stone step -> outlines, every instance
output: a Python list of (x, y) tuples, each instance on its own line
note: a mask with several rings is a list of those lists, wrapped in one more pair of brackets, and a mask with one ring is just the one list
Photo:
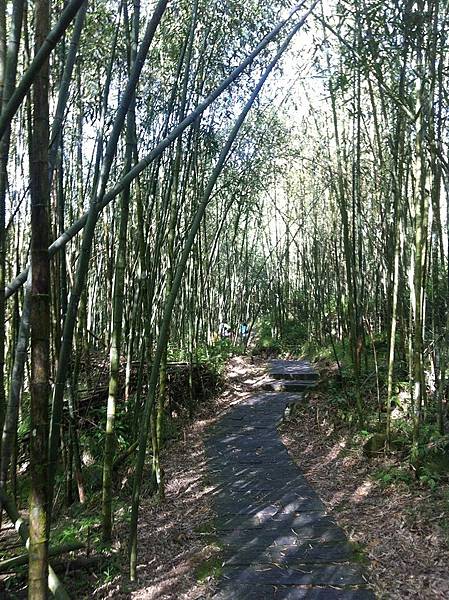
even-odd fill
[(227, 498), (214, 500), (214, 507), (221, 515), (264, 515), (273, 516), (279, 514), (289, 514), (314, 511), (320, 511), (324, 508), (321, 502), (318, 498), (300, 498), (292, 499), (291, 502), (279, 503), (275, 502), (269, 503), (265, 502), (265, 494), (262, 500), (256, 499), (252, 501), (243, 499), (235, 500), (229, 497)]
[(215, 518), (214, 523), (214, 527), (216, 531), (228, 531), (258, 530), (253, 534), (256, 536), (260, 535), (259, 531), (266, 527), (269, 528), (278, 528), (280, 532), (288, 527), (292, 530), (297, 531), (303, 527), (332, 527), (336, 525), (331, 518), (322, 510), (289, 515), (285, 514), (263, 515), (221, 515)]
[(224, 545), (235, 546), (241, 548), (247, 544), (255, 543), (266, 547), (272, 544), (283, 546), (293, 546), (303, 544), (304, 542), (319, 543), (341, 542), (346, 540), (345, 533), (338, 527), (332, 524), (316, 526), (309, 526), (299, 527), (295, 529), (283, 526), (279, 527), (269, 526), (265, 524), (261, 531), (255, 533), (254, 529), (233, 529), (228, 533), (220, 537)]
[(213, 495), (220, 492), (229, 493), (231, 495), (236, 494), (240, 494), (244, 495), (253, 492), (271, 492), (282, 493), (295, 492), (300, 494), (306, 491), (310, 492), (310, 487), (304, 479), (299, 477), (296, 479), (294, 484), (286, 484), (280, 480), (260, 480), (256, 478), (244, 479), (235, 479), (231, 476), (224, 481), (222, 478), (218, 484), (209, 493)]
[[(278, 490), (274, 487), (270, 489), (248, 489), (244, 491), (239, 489), (235, 490), (226, 489), (216, 490), (210, 493), (210, 497), (213, 502), (218, 504), (225, 500), (231, 500), (236, 506), (253, 504), (262, 502), (268, 505), (274, 504), (281, 510), (289, 509), (292, 512), (300, 512), (303, 505), (306, 501), (319, 501), (318, 497), (310, 487), (303, 486), (302, 488), (298, 488), (293, 491), (289, 490), (283, 494), (279, 494)], [(316, 510), (321, 510), (321, 506)]]
[(303, 392), (316, 387), (318, 383), (311, 381), (288, 380), (282, 379), (284, 380), (278, 380), (268, 381), (262, 384), (262, 389), (266, 391), (283, 392)]
[(274, 359), (269, 362), (269, 373), (273, 378), (278, 379), (303, 380), (319, 380), (319, 374), (305, 361), (293, 361)]
[(223, 569), (223, 578), (231, 581), (235, 584), (295, 585), (347, 586), (364, 585), (366, 580), (363, 577), (361, 566), (350, 564), (337, 564), (333, 565), (311, 564), (296, 567), (284, 568), (264, 565), (259, 567), (255, 565), (243, 570), (239, 567), (225, 566)]
[(295, 482), (298, 476), (302, 476), (300, 470), (295, 470), (289, 465), (284, 468), (281, 472), (276, 468), (276, 464), (271, 465), (253, 466), (248, 466), (236, 464), (227, 464), (225, 470), (221, 467), (212, 467), (209, 460), (204, 463), (210, 465), (208, 472), (213, 476), (217, 475), (224, 484), (229, 477), (241, 478), (243, 477), (252, 478), (264, 482), (279, 482), (280, 486), (290, 481)]
[(309, 564), (326, 564), (340, 562), (346, 562), (352, 558), (352, 547), (346, 542), (338, 542), (336, 543), (326, 544), (322, 543), (314, 544), (309, 543), (300, 545), (271, 545), (268, 547), (262, 545), (256, 546), (238, 548), (234, 546), (227, 547), (224, 551), (224, 565), (270, 565), (274, 564), (280, 567), (291, 567)]
[(321, 587), (315, 589), (308, 587), (293, 586), (263, 585), (253, 584), (249, 585), (245, 584), (229, 584), (226, 588), (220, 591), (213, 596), (213, 600), (375, 600), (375, 596), (370, 590), (364, 589), (349, 589), (325, 588)]
[(270, 370), (269, 375), (274, 379), (289, 380), (294, 381), (315, 382), (319, 381), (319, 374), (313, 371), (307, 372), (289, 372), (282, 370)]

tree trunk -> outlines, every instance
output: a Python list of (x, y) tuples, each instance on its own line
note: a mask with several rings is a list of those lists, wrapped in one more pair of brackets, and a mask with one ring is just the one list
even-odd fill
[[(48, 61), (45, 60), (36, 78), (33, 89), (33, 127), (31, 137), (30, 159), (31, 229), (32, 238), (31, 249), (32, 274), (31, 281), (31, 408), (30, 469), (31, 473), (30, 512), (30, 529), (28, 597), (32, 600), (43, 600), (47, 598), (48, 564), (48, 505), (47, 466), (42, 458), (47, 455), (48, 433), (48, 413), (50, 362), (50, 276), (48, 247), (49, 237), (49, 218), (48, 145), (49, 115), (48, 90), (49, 78)], [(49, 30), (49, 0), (35, 0), (35, 37), (36, 51), (43, 44)]]

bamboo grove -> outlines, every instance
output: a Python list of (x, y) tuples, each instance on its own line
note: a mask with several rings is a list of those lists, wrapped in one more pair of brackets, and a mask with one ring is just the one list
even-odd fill
[[(402, 384), (410, 398), (405, 410), (410, 423), (411, 462), (418, 468), (423, 448), (435, 431), (445, 440), (449, 258), (447, 99), (448, 95), (447, 6), (439, 0), (308, 2), (207, 2), (196, 0), (33, 1), (0, 1), (0, 290), (0, 348), (1, 506), (29, 550), (29, 598), (69, 597), (51, 566), (51, 528), (65, 506), (88, 501), (90, 490), (86, 482), (89, 453), (85, 424), (93, 421), (87, 408), (80, 420), (80, 407), (100, 370), (108, 373), (101, 423), (95, 425), (96, 462), (101, 465), (101, 530), (104, 543), (111, 542), (114, 532), (114, 473), (122, 452), (133, 463), (129, 495), (129, 577), (137, 578), (139, 502), (148, 482), (163, 504), (165, 478), (160, 463), (166, 415), (169, 361), (178, 360), (193, 365), (212, 358), (219, 322), (247, 322), (256, 334), (268, 323), (273, 340), (288, 338), (297, 353), (302, 343), (331, 346), (339, 367), (345, 350), (354, 387), (353, 405), (361, 424), (369, 417), (363, 389), (372, 359), (375, 363), (379, 413), (383, 413), (387, 447), (394, 433), (393, 414)], [(278, 92), (288, 74), (294, 82), (281, 101)], [(385, 343), (385, 364), (378, 365), (376, 348)], [(29, 490), (28, 507), (20, 501), (25, 479)]]
[[(387, 353), (381, 376), (376, 364), (379, 412), (384, 412), (387, 443), (391, 442), (391, 411), (400, 403), (401, 389), (410, 399), (403, 407), (411, 421), (411, 462), (418, 467), (421, 453), (432, 435), (445, 445), (447, 337), (448, 237), (447, 220), (447, 62), (445, 42), (447, 27), (447, 6), (441, 2), (363, 3), (338, 2), (332, 20), (316, 12), (315, 25), (321, 36), (315, 59), (314, 75), (320, 77), (321, 102), (310, 99), (310, 109), (302, 118), (302, 127), (295, 132), (294, 152), (285, 167), (291, 176), (284, 178), (284, 195), (288, 196), (288, 218), (282, 217), (284, 231), (291, 232), (274, 260), (283, 262), (282, 277), (273, 290), (282, 300), (273, 303), (276, 321), (282, 324), (292, 314), (308, 327), (307, 335), (320, 345), (347, 342), (355, 385), (354, 403), (362, 423), (367, 413), (362, 392), (370, 358), (376, 360), (376, 344), (386, 343)], [(301, 230), (292, 244), (290, 240), (299, 223)], [(304, 96), (310, 95), (304, 85)]]

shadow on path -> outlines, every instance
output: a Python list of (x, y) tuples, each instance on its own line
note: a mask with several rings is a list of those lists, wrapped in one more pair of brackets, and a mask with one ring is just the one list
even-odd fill
[(312, 600), (374, 600), (374, 595), (366, 586), (363, 570), (343, 532), (326, 513), (324, 506), (288, 453), (279, 438), (277, 427), (281, 422), (288, 405), (303, 400), (301, 391), (314, 384), (317, 375), (305, 361), (276, 361), (270, 363), (270, 374), (275, 380), (264, 384), (264, 389), (285, 389), (289, 391), (256, 393), (243, 401), (222, 417), (213, 428), (206, 442), (208, 468), (214, 487), (212, 494), (213, 506), (216, 513), (215, 530), (223, 546), (224, 564), (215, 600), (307, 599)]

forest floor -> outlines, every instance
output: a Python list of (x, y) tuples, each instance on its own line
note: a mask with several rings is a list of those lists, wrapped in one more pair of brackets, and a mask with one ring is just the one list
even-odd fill
[[(371, 587), (375, 590), (378, 600), (414, 599), (419, 600), (441, 600), (449, 598), (448, 485), (441, 485), (434, 489), (415, 483), (396, 482), (385, 485), (375, 474), (398, 467), (398, 459), (381, 457), (370, 460), (364, 456), (361, 444), (354, 443), (353, 429), (334, 426), (326, 392), (318, 389), (310, 393), (300, 412), (280, 427), (281, 438), (338, 525), (342, 527), (365, 561)], [(141, 508), (139, 535), (139, 583), (130, 587), (125, 574), (96, 589), (93, 597), (141, 600), (198, 600), (210, 597), (214, 589), (214, 576), (221, 552), (210, 535), (213, 516), (209, 498), (211, 490), (205, 464), (204, 439), (212, 425), (233, 406), (254, 392), (266, 376), (266, 363), (260, 360), (255, 364), (247, 358), (235, 357), (230, 362), (224, 375), (225, 389), (216, 399), (203, 406), (194, 423), (185, 430), (183, 439), (175, 442), (165, 450), (166, 499), (161, 507), (149, 498)]]
[[(294, 416), (280, 427), (281, 438), (334, 519), (344, 530), (367, 563), (366, 569), (378, 600), (418, 599), (437, 600), (449, 598), (449, 524), (449, 490), (447, 485), (440, 484), (432, 489), (415, 482), (397, 482), (386, 485), (375, 474), (399, 467), (398, 458), (383, 458), (367, 459), (362, 452), (362, 445), (354, 441), (353, 430), (336, 422), (326, 391), (316, 388)], [(217, 397), (204, 403), (197, 413), (195, 420), (183, 431), (180, 437), (165, 448), (163, 456), (166, 483), (165, 500), (161, 503), (149, 495), (142, 499), (139, 523), (138, 583), (130, 584), (127, 579), (126, 546), (128, 531), (126, 518), (117, 523), (114, 546), (115, 556), (121, 556), (120, 563), (108, 574), (106, 568), (63, 575), (63, 581), (69, 585), (71, 596), (80, 600), (84, 598), (130, 600), (203, 600), (211, 597), (220, 563), (220, 547), (214, 543), (213, 520), (210, 499), (212, 489), (207, 474), (204, 442), (210, 428), (222, 415), (255, 391), (266, 377), (266, 362), (237, 357), (230, 361), (224, 374), (225, 387)]]
[(416, 482), (394, 482), (386, 485), (375, 474), (397, 470), (402, 466), (399, 459), (381, 457), (368, 459), (363, 453), (361, 444), (355, 443), (350, 429), (343, 426), (337, 428), (330, 412), (327, 392), (318, 390), (309, 393), (308, 400), (294, 418), (281, 426), (281, 438), (334, 519), (345, 531), (349, 539), (360, 548), (361, 554), (366, 560), (370, 584), (378, 599), (398, 600), (403, 599), (441, 600), (449, 598), (449, 485), (440, 484), (432, 489)]
[[(162, 459), (166, 482), (165, 499), (161, 505), (151, 498), (144, 499), (141, 506), (139, 522), (139, 539), (138, 582), (134, 584), (127, 583), (127, 566), (123, 564), (123, 574), (96, 588), (94, 593), (89, 596), (100, 599), (112, 598), (122, 600), (197, 600), (211, 597), (214, 587), (214, 577), (219, 559), (220, 549), (214, 542), (211, 534), (213, 515), (210, 505), (210, 493), (213, 489), (208, 480), (204, 440), (210, 427), (234, 405), (251, 395), (265, 376), (265, 362), (254, 364), (241, 357), (235, 357), (229, 362), (224, 374), (225, 388), (216, 398), (205, 403), (197, 414), (193, 423), (184, 430), (182, 438), (169, 445), (165, 450)], [(117, 539), (127, 540), (127, 529), (124, 523), (123, 531), (117, 530)]]

